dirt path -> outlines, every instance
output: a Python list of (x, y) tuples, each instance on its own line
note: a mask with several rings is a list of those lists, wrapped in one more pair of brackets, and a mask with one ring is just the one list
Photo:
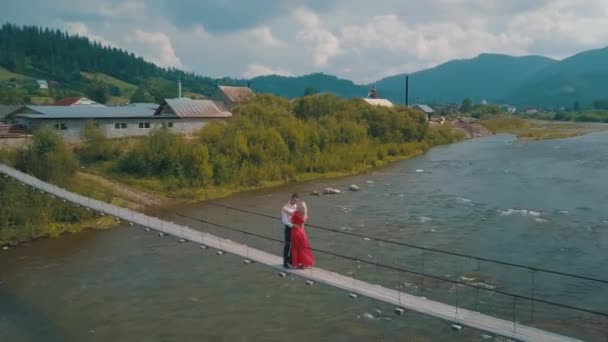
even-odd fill
[(89, 185), (95, 188), (95, 185), (99, 185), (103, 189), (115, 195), (115, 196), (124, 198), (134, 202), (138, 206), (153, 206), (158, 207), (172, 205), (180, 201), (177, 199), (168, 197), (155, 193), (147, 192), (133, 188), (123, 183), (108, 179), (98, 175), (84, 172), (78, 172), (76, 176), (86, 183), (93, 183)]

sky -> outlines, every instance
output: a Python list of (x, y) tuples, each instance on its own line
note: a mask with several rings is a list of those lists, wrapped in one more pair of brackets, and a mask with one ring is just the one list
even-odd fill
[(542, 55), (555, 58), (563, 58), (585, 50), (608, 46), (608, 0), (323, 0), (42, 0), (20, 0), (3, 3), (0, 22), (47, 26), (86, 36), (105, 44), (125, 49), (162, 66), (175, 67), (207, 76), (248, 78), (268, 74), (295, 76), (316, 72), (328, 73), (360, 83), (372, 82), (386, 76), (428, 68), (453, 59), (471, 58), (483, 53), (504, 53), (514, 55)]

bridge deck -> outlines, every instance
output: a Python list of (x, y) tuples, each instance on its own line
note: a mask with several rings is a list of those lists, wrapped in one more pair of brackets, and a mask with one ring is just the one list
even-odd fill
[[(286, 272), (364, 296), (417, 312), (499, 335), (523, 341), (579, 341), (579, 340), (501, 319), (473, 311), (464, 309), (362, 281), (333, 272), (318, 268), (313, 268), (308, 270), (283, 270)], [(0, 172), (28, 185), (63, 199), (124, 220), (194, 242), (237, 255), (274, 268), (282, 270), (282, 258), (276, 255), (184, 226), (163, 220), (76, 194), (65, 190), (18, 171), (0, 163)]]

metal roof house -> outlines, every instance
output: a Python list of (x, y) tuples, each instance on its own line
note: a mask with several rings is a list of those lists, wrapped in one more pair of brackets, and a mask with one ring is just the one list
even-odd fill
[(417, 104), (410, 106), (410, 108), (416, 110), (424, 112), (427, 116), (427, 119), (431, 119), (430, 118), (435, 112), (432, 108), (425, 104)]
[(217, 119), (225, 119), (231, 117), (232, 113), (221, 111), (213, 102), (206, 100), (193, 100), (186, 98), (164, 100), (161, 105), (141, 103), (122, 106), (107, 107), (102, 106), (24, 106), (7, 116), (11, 122), (29, 131), (34, 131), (43, 127), (54, 127), (68, 141), (79, 141), (87, 121), (93, 121), (107, 138), (119, 138), (149, 135), (153, 130), (164, 127), (178, 134), (189, 135), (200, 129), (210, 121)]
[(99, 106), (103, 107), (104, 105), (97, 102), (89, 99), (85, 97), (68, 97), (56, 101), (53, 105), (60, 106)]
[(236, 105), (250, 101), (256, 97), (256, 94), (248, 87), (222, 86), (218, 86), (218, 88), (214, 94), (213, 93), (212, 99), (220, 106), (225, 109), (229, 109)]

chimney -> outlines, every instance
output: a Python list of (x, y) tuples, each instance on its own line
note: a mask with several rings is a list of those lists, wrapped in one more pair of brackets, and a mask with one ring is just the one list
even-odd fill
[(178, 80), (178, 98), (182, 98), (182, 89), (181, 80)]
[(409, 75), (406, 74), (405, 79), (405, 105), (406, 107), (409, 106)]

